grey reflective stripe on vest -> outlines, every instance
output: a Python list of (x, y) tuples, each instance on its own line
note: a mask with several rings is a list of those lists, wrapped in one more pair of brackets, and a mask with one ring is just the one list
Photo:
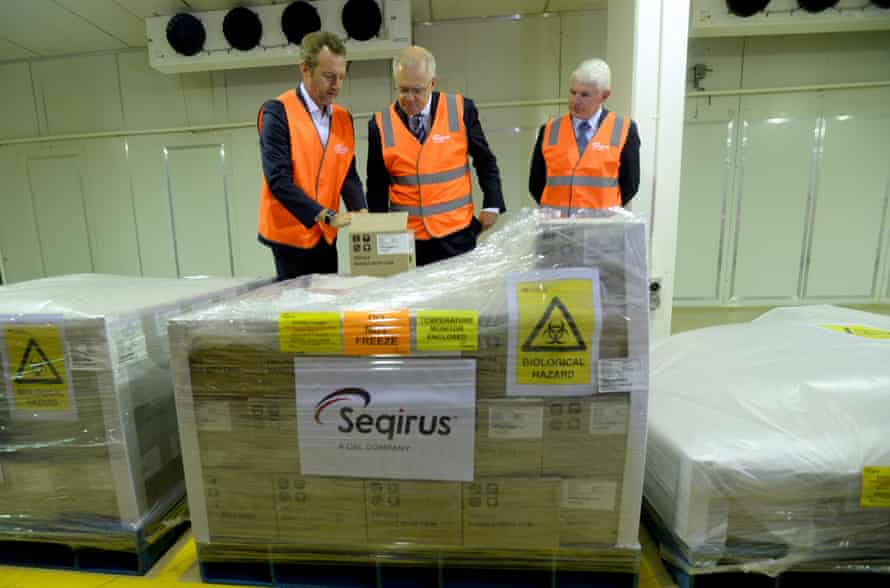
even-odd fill
[(407, 176), (391, 176), (391, 183), (396, 185), (409, 186), (425, 185), (446, 182), (461, 178), (469, 172), (469, 163), (454, 169), (436, 173)]
[(546, 186), (576, 186), (598, 188), (618, 187), (618, 179), (614, 178), (593, 176), (547, 176), (546, 181)]
[(624, 122), (624, 117), (616, 115), (615, 114), (615, 118), (612, 131), (610, 145), (613, 147), (618, 147), (620, 144), (622, 134), (622, 130)]
[(392, 203), (390, 205), (390, 210), (397, 212), (407, 212), (410, 216), (423, 217), (427, 217), (459, 209), (465, 206), (472, 204), (472, 195), (468, 195), (455, 200), (439, 204), (419, 207), (403, 205)]
[(561, 118), (553, 120), (551, 124), (550, 131), (548, 139), (548, 145), (551, 146), (557, 145), (559, 137), (559, 129), (561, 125)]
[(450, 94), (445, 94), (448, 117), (449, 131), (452, 132), (458, 132), (460, 128), (459, 125), (459, 121), (457, 105), (457, 99), (456, 95)]
[(395, 146), (394, 133), (391, 118), (389, 110), (381, 113), (382, 131), (383, 135), (384, 145), (385, 148), (391, 148)]

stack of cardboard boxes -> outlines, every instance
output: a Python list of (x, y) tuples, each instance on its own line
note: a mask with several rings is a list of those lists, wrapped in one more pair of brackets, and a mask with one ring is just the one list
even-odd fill
[(144, 529), (176, 512), (176, 503), (184, 501), (183, 471), (169, 363), (167, 320), (173, 314), (187, 311), (245, 292), (253, 283), (244, 280), (224, 279), (171, 280), (84, 274), (43, 279), (0, 288), (0, 525), (0, 539), (66, 543), (133, 552), (148, 542)]
[[(597, 565), (607, 553), (620, 572), (635, 566), (643, 465), (648, 339), (645, 226), (635, 218), (619, 217), (594, 221), (548, 220), (536, 217), (510, 224), (473, 253), (372, 284), (316, 305), (296, 303), (306, 297), (282, 284), (263, 289), (234, 303), (176, 319), (172, 327), (177, 396), (194, 529), (201, 559), (288, 556), (407, 554), (433, 562), (444, 553), (453, 558), (491, 556), (520, 561), (544, 554), (559, 554)], [(374, 371), (406, 369), (418, 361), (467, 364), (473, 376), (469, 411), (452, 413), (451, 429), (468, 417), (472, 423), (468, 474), (447, 474), (461, 456), (444, 443), (430, 459), (441, 464), (441, 472), (401, 478), (387, 465), (376, 475), (358, 475), (344, 464), (335, 476), (312, 475), (305, 456), (314, 446), (301, 436), (336, 414), (353, 415), (351, 423), (380, 440), (354, 445), (333, 428), (325, 429), (334, 450), (376, 458), (379, 449), (404, 454), (383, 462), (403, 467), (420, 442), (381, 437), (398, 414), (411, 415), (410, 401), (395, 405), (393, 417), (379, 411), (355, 418), (394, 390), (377, 391), (369, 381)], [(598, 268), (586, 282), (598, 288), (598, 306), (589, 301), (590, 324), (578, 318), (587, 308), (567, 302), (562, 308), (572, 316), (545, 315), (546, 297), (533, 321), (550, 326), (550, 338), (532, 346), (543, 358), (561, 357), (566, 333), (575, 333), (584, 343), (573, 348), (584, 368), (564, 382), (556, 372), (558, 385), (512, 383), (509, 372), (525, 351), (513, 332), (522, 329), (517, 313), (509, 310), (512, 284), (560, 282), (562, 268)], [(350, 362), (350, 319), (355, 310), (379, 311), (386, 336), (371, 334), (402, 351), (378, 354), (366, 370), (344, 388), (342, 370), (330, 363), (331, 391), (310, 409), (298, 408), (301, 396), (313, 393), (329, 361)], [(332, 347), (326, 347), (316, 322), (312, 341), (325, 352), (293, 351), (282, 342), (293, 340), (292, 323), (280, 317), (292, 311), (340, 326)], [(439, 347), (429, 348), (432, 336), (420, 326), (439, 320)], [(445, 414), (444, 400), (424, 414)], [(442, 398), (457, 397), (458, 389), (445, 386)], [(303, 366), (316, 364), (321, 376), (307, 373)], [(464, 275), (449, 284), (441, 278)]]

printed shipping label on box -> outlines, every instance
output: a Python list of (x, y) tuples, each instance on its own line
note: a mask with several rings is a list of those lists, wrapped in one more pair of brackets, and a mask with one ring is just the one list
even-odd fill
[(475, 360), (432, 360), (423, 359), (377, 360), (354, 358), (308, 359), (295, 358), (295, 372), (301, 475), (310, 475), (454, 481), (473, 480), (475, 428)]

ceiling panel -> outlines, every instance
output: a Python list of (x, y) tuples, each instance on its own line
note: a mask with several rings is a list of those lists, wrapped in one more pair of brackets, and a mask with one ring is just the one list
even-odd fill
[(533, 13), (542, 12), (548, 0), (487, 0), (483, 2), (476, 0), (432, 0), (432, 16), (434, 20), (468, 18)]
[(39, 55), (54, 55), (107, 50), (122, 48), (124, 44), (57, 4), (48, 0), (29, 0), (25, 2), (14, 0), (3, 0), (0, 4), (3, 18), (0, 22), (0, 36)]
[(74, 13), (129, 46), (133, 47), (146, 45), (146, 32), (144, 20), (111, 0), (55, 0), (56, 3)]
[(553, 12), (568, 11), (581, 11), (602, 10), (607, 9), (608, 0), (548, 0), (545, 10)]
[(26, 49), (4, 39), (0, 39), (0, 60), (7, 60), (22, 59), (35, 56), (36, 54)]
[(149, 17), (163, 15), (171, 15), (182, 10), (189, 10), (188, 6), (179, 0), (114, 0), (114, 2), (139, 17), (144, 19)]
[(431, 20), (430, 5), (430, 0), (412, 0), (412, 22), (422, 22)]

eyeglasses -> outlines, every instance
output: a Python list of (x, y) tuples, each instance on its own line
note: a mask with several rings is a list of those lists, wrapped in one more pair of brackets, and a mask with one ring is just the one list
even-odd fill
[(399, 95), (404, 97), (406, 96), (419, 97), (426, 93), (430, 88), (429, 84), (425, 86), (420, 88), (414, 87), (397, 87), (396, 89)]

